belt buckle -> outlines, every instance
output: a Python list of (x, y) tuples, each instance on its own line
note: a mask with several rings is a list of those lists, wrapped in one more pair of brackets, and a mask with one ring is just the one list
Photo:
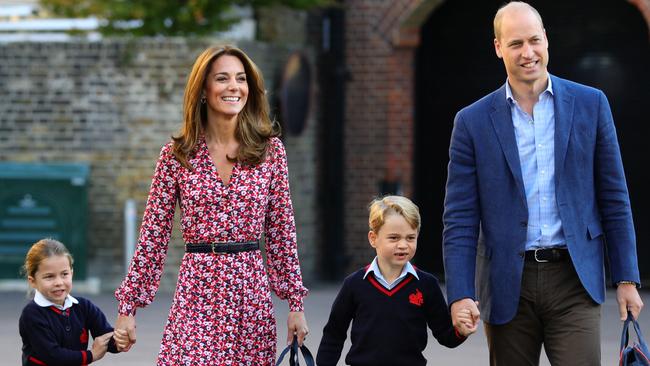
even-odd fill
[(536, 262), (541, 263), (545, 263), (550, 261), (548, 260), (543, 260), (538, 258), (538, 251), (544, 249), (542, 248), (536, 248), (534, 251), (534, 258)]
[(215, 251), (215, 247), (220, 244), (224, 244), (224, 242), (218, 242), (214, 243), (210, 243), (212, 251), (212, 253), (216, 255), (223, 254), (222, 252)]

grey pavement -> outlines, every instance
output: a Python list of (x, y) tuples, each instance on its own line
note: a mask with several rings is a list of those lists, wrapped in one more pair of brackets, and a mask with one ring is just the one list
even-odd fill
[[(160, 293), (152, 304), (147, 308), (138, 310), (137, 321), (137, 344), (127, 353), (115, 355), (108, 354), (96, 365), (121, 365), (125, 366), (154, 365), (163, 328), (171, 301), (171, 293)], [(0, 358), (0, 365), (20, 365), (21, 343), (18, 333), (18, 320), (22, 308), (27, 300), (24, 292), (5, 292), (0, 294), (0, 332), (0, 355), (5, 355)], [(455, 349), (449, 349), (439, 345), (431, 335), (425, 353), (430, 365), (487, 365), (487, 348), (483, 331), (481, 326), (479, 332), (473, 335), (463, 344)], [(306, 317), (311, 331), (305, 343), (315, 355), (330, 308), (338, 289), (338, 285), (320, 285), (311, 287), (310, 295), (305, 299)], [(620, 340), (621, 324), (618, 318), (614, 290), (609, 290), (607, 296), (607, 300), (601, 310), (602, 365), (618, 365), (618, 349)], [(278, 352), (282, 349), (287, 336), (286, 317), (288, 310), (286, 303), (274, 298), (276, 314), (278, 321)], [(110, 321), (114, 322), (116, 314), (116, 302), (111, 293), (96, 295), (81, 295), (89, 298), (105, 312)], [(650, 334), (650, 315), (647, 309), (640, 317), (641, 328)], [(350, 345), (347, 341), (339, 365), (344, 365), (343, 358)], [(641, 294), (646, 302), (650, 302), (650, 291)], [(543, 355), (541, 365), (551, 365)]]

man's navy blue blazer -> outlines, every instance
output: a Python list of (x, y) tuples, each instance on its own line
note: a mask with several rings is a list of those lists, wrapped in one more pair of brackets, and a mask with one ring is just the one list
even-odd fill
[[(506, 324), (516, 314), (520, 293), (527, 230), (528, 210), (510, 107), (506, 100), (505, 85), (461, 111), (455, 117), (449, 152), (450, 158), (444, 212), (443, 245), (448, 303), (465, 298), (479, 299), (482, 318), (490, 324)], [(628, 280), (640, 283), (636, 251), (635, 235), (629, 198), (617, 137), (609, 104), (602, 91), (551, 75), (555, 109), (555, 177), (556, 199), (568, 250), (581, 283), (594, 301), (600, 304), (605, 300), (605, 281), (604, 260), (606, 254), (610, 264), (612, 281)]]

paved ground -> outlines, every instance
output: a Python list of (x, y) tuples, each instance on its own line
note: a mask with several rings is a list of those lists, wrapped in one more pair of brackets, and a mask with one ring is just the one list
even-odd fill
[[(163, 326), (167, 315), (171, 300), (171, 294), (159, 294), (153, 304), (147, 308), (138, 310), (138, 342), (130, 352), (118, 355), (109, 354), (96, 364), (101, 365), (120, 365), (127, 366), (154, 365)], [(0, 364), (5, 365), (19, 365), (21, 344), (18, 332), (18, 319), (20, 312), (26, 301), (25, 294), (20, 292), (0, 292), (0, 325), (0, 355), (4, 355)], [(482, 329), (457, 349), (448, 349), (439, 345), (431, 335), (425, 354), (431, 365), (487, 365), (487, 350)], [(306, 312), (311, 332), (305, 344), (315, 353), (321, 336), (321, 332), (327, 318), (331, 304), (337, 292), (337, 286), (313, 286), (310, 295), (306, 300)], [(613, 365), (618, 363), (618, 350), (620, 339), (621, 325), (617, 314), (614, 293), (610, 290), (606, 304), (602, 308), (602, 365)], [(111, 321), (115, 320), (116, 310), (116, 303), (111, 294), (87, 296), (104, 310)], [(278, 321), (279, 349), (286, 338), (286, 314), (288, 310), (286, 304), (276, 301), (276, 313)], [(647, 309), (641, 318), (641, 327), (650, 336), (650, 314)], [(642, 296), (646, 302), (650, 304), (650, 292), (643, 292)], [(550, 365), (544, 356), (541, 365)], [(347, 343), (345, 351), (349, 347)]]

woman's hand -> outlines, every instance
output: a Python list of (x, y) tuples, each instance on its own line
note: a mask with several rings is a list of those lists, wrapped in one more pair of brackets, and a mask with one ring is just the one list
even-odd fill
[(292, 343), (294, 335), (296, 334), (299, 346), (302, 346), (304, 340), (309, 332), (306, 320), (303, 312), (289, 312), (287, 321), (288, 329), (287, 344), (289, 345)]
[(115, 330), (113, 337), (114, 337), (116, 344), (117, 350), (121, 352), (128, 352), (132, 346), (136, 343), (136, 326), (135, 317), (131, 315), (127, 316), (123, 315), (118, 315), (117, 319), (114, 326)]

